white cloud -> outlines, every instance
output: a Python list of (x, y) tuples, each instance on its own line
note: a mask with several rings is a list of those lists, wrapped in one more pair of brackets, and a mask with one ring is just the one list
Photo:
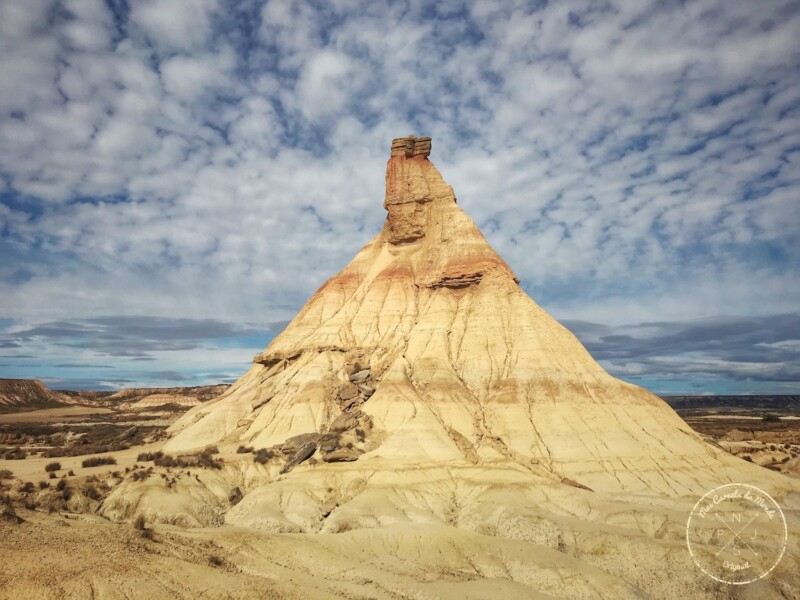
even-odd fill
[(180, 101), (192, 101), (213, 90), (232, 86), (232, 82), (228, 77), (228, 71), (233, 67), (234, 59), (230, 52), (222, 52), (200, 56), (177, 56), (167, 60), (161, 66), (161, 73), (167, 93), (171, 94)]
[(800, 279), (797, 149), (800, 145), (800, 51), (794, 42), (800, 18), (789, 2), (760, 5), (705, 0), (680, 6), (635, 2), (526, 4), (451, 3), (431, 13), (423, 3), (309, 4), (284, 2), (132, 2), (129, 15), (107, 3), (73, 2), (52, 21), (51, 2), (0, 4), (0, 190), (34, 203), (7, 202), (0, 244), (30, 266), (33, 277), (0, 278), (0, 313), (19, 318), (79, 317), (89, 313), (183, 315), (244, 320), (285, 318), (381, 228), (384, 168), (390, 138), (411, 133), (434, 136), (432, 159), (455, 189), (459, 199), (539, 302), (558, 316), (610, 322), (795, 311)]
[(166, 50), (190, 50), (203, 45), (209, 40), (212, 32), (212, 15), (218, 5), (217, 0), (138, 0), (131, 3), (130, 22), (142, 30), (149, 40), (159, 48)]
[(324, 117), (330, 117), (337, 114), (343, 107), (353, 90), (355, 67), (352, 60), (343, 54), (329, 51), (323, 51), (313, 56), (305, 65), (297, 85), (298, 102), (305, 117), (314, 120)]

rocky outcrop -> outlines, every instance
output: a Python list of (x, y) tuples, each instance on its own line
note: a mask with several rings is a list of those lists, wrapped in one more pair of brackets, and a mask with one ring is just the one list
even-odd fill
[(229, 502), (233, 507), (240, 502), (243, 496), (241, 489), (237, 486), (230, 491), (228, 498)]
[(322, 457), (324, 462), (351, 462), (357, 460), (362, 453), (356, 450), (344, 448), (328, 453)]
[(430, 283), (427, 287), (434, 289), (439, 288), (446, 288), (457, 289), (477, 285), (482, 279), (484, 273), (478, 272), (474, 272), (472, 273), (468, 273), (450, 276), (445, 276), (438, 280)]
[(613, 378), (593, 359), (577, 339), (536, 304), (518, 285), (518, 279), (456, 202), (455, 194), (429, 159), (430, 139), (402, 138), (394, 141), (386, 169), (385, 223), (382, 231), (340, 272), (323, 284), (286, 328), (256, 360), (249, 371), (218, 400), (190, 411), (172, 427), (166, 451), (197, 448), (226, 439), (258, 448), (283, 447), (287, 471), (318, 452), (321, 462), (291, 472), (291, 478), (326, 467), (327, 461), (357, 459), (352, 465), (371, 464), (392, 472), (394, 464), (487, 466), (506, 463), (582, 493), (607, 491), (680, 495), (704, 492), (720, 482), (772, 476), (705, 443), (666, 403), (646, 390)]
[(281, 468), (280, 473), (283, 474), (289, 472), (297, 465), (311, 457), (316, 452), (317, 446), (315, 442), (307, 442), (299, 447), (297, 450), (287, 463)]
[(405, 138), (396, 138), (392, 140), (390, 154), (392, 156), (402, 156), (406, 158), (410, 158), (414, 156), (421, 156), (426, 158), (430, 155), (431, 149), (431, 137), (416, 138), (411, 135)]

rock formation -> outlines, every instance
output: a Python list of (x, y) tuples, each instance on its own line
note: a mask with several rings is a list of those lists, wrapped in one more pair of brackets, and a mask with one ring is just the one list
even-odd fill
[[(386, 221), (381, 232), (339, 273), (326, 282), (235, 384), (219, 397), (190, 410), (174, 424), (163, 451), (175, 455), (217, 444), (225, 458), (224, 468), (183, 475), (169, 488), (162, 477), (123, 482), (105, 501), (101, 513), (115, 521), (146, 514), (148, 521), (197, 526), (236, 525), (236, 530), (320, 534), (300, 554), (328, 539), (333, 554), (343, 556), (349, 540), (358, 539), (358, 559), (347, 558), (335, 572), (351, 574), (367, 554), (380, 557), (381, 570), (409, 559), (414, 582), (431, 576), (430, 556), (443, 556), (440, 573), (463, 572), (478, 585), (514, 580), (498, 597), (530, 597), (531, 589), (555, 597), (696, 597), (715, 593), (708, 578), (695, 567), (685, 545), (685, 520), (700, 496), (719, 484), (744, 481), (764, 488), (786, 508), (800, 509), (800, 486), (796, 481), (736, 458), (703, 441), (665, 402), (643, 389), (616, 379), (598, 365), (575, 337), (526, 296), (513, 273), (456, 203), (455, 195), (429, 160), (430, 139), (394, 139), (386, 174)], [(770, 598), (800, 583), (800, 556), (792, 549), (758, 593)], [(338, 595), (341, 583), (325, 564), (325, 584)], [(289, 538), (270, 536), (269, 545)], [(477, 556), (474, 548), (493, 548)], [(397, 578), (384, 589), (397, 589)], [(529, 564), (516, 568), (523, 555)]]
[[(603, 370), (570, 332), (556, 322), (525, 294), (513, 273), (457, 204), (454, 192), (428, 158), (431, 139), (410, 137), (393, 140), (386, 173), (386, 222), (382, 232), (359, 252), (347, 267), (324, 284), (242, 378), (218, 399), (191, 411), (176, 424), (165, 451), (185, 451), (228, 440), (258, 447), (290, 447), (290, 470), (297, 463), (296, 454), (310, 456), (307, 444), (314, 440), (321, 460), (388, 460), (481, 463), (510, 462), (596, 489), (677, 494), (700, 491), (714, 481), (725, 481), (743, 467), (741, 462), (704, 443), (662, 400), (643, 389), (616, 379)], [(302, 448), (291, 440), (304, 435)]]

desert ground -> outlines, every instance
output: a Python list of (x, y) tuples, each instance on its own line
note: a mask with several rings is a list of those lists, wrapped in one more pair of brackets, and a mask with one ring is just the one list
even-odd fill
[[(176, 479), (176, 489), (186, 480), (223, 479), (246, 489), (247, 473), (270, 469), (255, 462), (256, 454), (222, 446), (212, 457), (225, 465), (220, 469), (163, 467), (136, 458), (162, 447), (165, 429), (184, 413), (174, 406), (131, 409), (128, 403), (120, 406), (77, 405), (0, 415), (0, 454), (20, 448), (28, 455), (23, 459), (0, 459), (2, 494), (7, 507), (0, 523), (0, 598), (627, 598), (697, 597), (720, 598), (793, 598), (796, 558), (786, 557), (768, 579), (746, 586), (733, 586), (713, 581), (698, 571), (685, 548), (684, 525), (693, 499), (580, 499), (598, 494), (555, 482), (538, 481), (537, 493), (560, 500), (563, 511), (540, 511), (521, 474), (510, 469), (492, 484), (505, 483), (493, 500), (499, 505), (525, 507), (528, 520), (486, 514), (477, 520), (470, 513), (469, 496), (488, 472), (463, 473), (444, 467), (438, 476), (413, 467), (393, 475), (408, 482), (416, 477), (440, 489), (436, 495), (441, 500), (452, 494), (448, 520), (415, 523), (400, 517), (394, 525), (323, 533), (324, 517), (315, 533), (276, 533), (249, 526), (151, 523), (101, 516), (103, 505), (120, 484), (149, 471), (146, 481)], [(800, 477), (800, 420), (792, 409), (765, 421), (762, 410), (738, 409), (732, 415), (706, 409), (678, 410), (689, 424), (712, 443), (790, 477)], [(127, 448), (96, 454), (94, 444), (112, 444), (126, 434), (134, 443)], [(358, 490), (325, 489), (332, 510)], [(82, 461), (91, 456), (113, 457), (117, 464), (82, 467)], [(78, 452), (82, 444), (91, 446), (89, 453), (55, 457), (45, 455)], [(51, 480), (44, 466), (57, 461), (61, 465)], [(653, 555), (648, 539), (657, 538), (663, 550)], [(798, 509), (784, 509), (787, 518), (797, 523)], [(381, 476), (365, 470), (364, 477)]]

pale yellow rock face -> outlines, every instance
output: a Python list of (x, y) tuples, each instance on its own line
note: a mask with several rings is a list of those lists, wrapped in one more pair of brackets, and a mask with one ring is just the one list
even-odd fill
[(258, 447), (276, 446), (292, 436), (312, 432), (324, 433), (343, 410), (337, 391), (345, 385), (356, 356), (370, 369), (375, 394), (350, 409), (370, 416), (372, 429), (358, 462), (385, 461), (479, 464), (509, 462), (555, 479), (569, 478), (593, 489), (678, 495), (702, 492), (714, 485), (746, 476), (750, 480), (779, 481), (773, 473), (747, 464), (702, 441), (662, 400), (645, 390), (615, 379), (596, 363), (578, 340), (544, 311), (520, 287), (512, 271), (458, 205), (453, 191), (427, 157), (431, 144), (415, 144), (396, 139), (387, 167), (385, 207), (388, 213), (383, 230), (342, 271), (326, 282), (236, 384), (222, 397), (190, 411), (173, 427), (174, 437), (165, 444), (166, 452), (185, 451), (228, 440)]

